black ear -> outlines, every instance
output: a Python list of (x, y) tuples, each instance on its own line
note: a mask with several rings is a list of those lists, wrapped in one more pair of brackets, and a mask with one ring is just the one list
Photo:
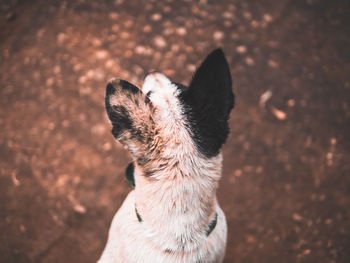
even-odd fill
[(210, 157), (217, 155), (222, 145), (226, 139), (229, 131), (228, 122), (229, 114), (234, 105), (234, 95), (232, 91), (232, 82), (229, 67), (222, 49), (217, 49), (211, 52), (197, 70), (189, 87), (183, 98), (188, 108), (188, 116), (191, 128), (194, 135), (194, 140), (200, 150), (205, 156)]

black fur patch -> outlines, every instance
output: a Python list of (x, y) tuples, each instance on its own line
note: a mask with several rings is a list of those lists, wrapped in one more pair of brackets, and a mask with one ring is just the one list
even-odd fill
[(138, 141), (143, 143), (145, 139), (143, 134), (141, 130), (140, 129), (136, 129), (136, 128), (132, 126), (131, 128), (132, 138), (136, 139)]
[(117, 140), (123, 131), (127, 130), (131, 130), (133, 126), (133, 123), (131, 118), (128, 112), (124, 106), (112, 106), (107, 112), (113, 126), (112, 133)]
[(138, 220), (141, 224), (143, 221), (143, 220), (141, 216), (138, 212), (137, 208), (135, 206), (135, 212)]
[(137, 160), (137, 164), (140, 166), (143, 166), (151, 161), (150, 159), (144, 156), (141, 156), (143, 157), (139, 157)]
[(128, 91), (133, 94), (135, 94), (139, 92), (141, 92), (141, 90), (134, 85), (130, 83), (127, 81), (120, 79), (116, 80), (114, 80), (111, 82), (107, 84), (106, 91), (106, 98), (112, 94), (114, 94), (116, 89), (119, 88)]
[(136, 86), (124, 80), (119, 80), (120, 85), (122, 89), (127, 90), (134, 94), (139, 93), (137, 92), (141, 92)]
[(212, 157), (217, 155), (222, 145), (225, 141), (228, 135), (229, 129), (228, 124), (229, 114), (234, 105), (234, 95), (231, 88), (232, 84), (229, 67), (221, 49), (212, 51), (198, 69), (195, 74), (191, 83), (188, 89), (181, 88), (183, 91), (180, 96), (185, 108), (185, 113), (189, 123), (190, 129), (193, 134), (193, 139), (200, 152), (207, 157)]
[(125, 171), (125, 175), (127, 180), (129, 184), (132, 188), (135, 188), (135, 184), (134, 171), (134, 164), (132, 163), (130, 163), (127, 167)]
[(110, 95), (114, 94), (115, 90), (114, 86), (112, 85), (114, 84), (108, 83), (106, 88), (106, 92), (105, 101), (105, 103), (107, 99)]
[(154, 171), (152, 170), (146, 170), (145, 172), (144, 170), (144, 174), (146, 177), (150, 177), (154, 175)]
[(153, 91), (149, 91), (149, 93), (148, 91), (145, 98), (145, 102), (146, 104), (150, 103), (150, 98), (149, 98), (152, 92)]
[(215, 213), (214, 218), (209, 225), (207, 231), (206, 230), (206, 235), (209, 236), (212, 231), (213, 231), (216, 226), (218, 217), (218, 215), (219, 214)]

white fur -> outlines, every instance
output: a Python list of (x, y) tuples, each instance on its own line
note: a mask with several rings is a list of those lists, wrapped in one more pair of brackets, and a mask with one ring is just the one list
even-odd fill
[(149, 97), (153, 104), (160, 109), (162, 121), (166, 121), (170, 124), (182, 119), (182, 109), (179, 104), (177, 97), (179, 92), (177, 89), (176, 85), (172, 84), (168, 78), (162, 74), (157, 72), (147, 74), (142, 87), (142, 92), (146, 94), (151, 91), (151, 93)]
[[(159, 160), (167, 160), (166, 166), (150, 178), (143, 175), (140, 167), (136, 166), (134, 172), (136, 187), (128, 196), (119, 210), (114, 217), (109, 232), (108, 242), (98, 263), (128, 262), (137, 263), (155, 263), (159, 262), (174, 263), (184, 262), (189, 263), (207, 263), (222, 262), (225, 253), (227, 226), (225, 217), (216, 200), (216, 191), (221, 174), (222, 154), (209, 159), (202, 156), (192, 142), (191, 134), (186, 127), (181, 105), (177, 98), (178, 90), (165, 76), (159, 73), (152, 73), (146, 77), (142, 90), (145, 94), (151, 91), (150, 99), (156, 109), (157, 121), (163, 123), (162, 132), (168, 139), (164, 151), (160, 153)], [(218, 214), (217, 225), (208, 237), (206, 232), (216, 212)], [(136, 207), (144, 222), (139, 222), (136, 215), (135, 208)]]

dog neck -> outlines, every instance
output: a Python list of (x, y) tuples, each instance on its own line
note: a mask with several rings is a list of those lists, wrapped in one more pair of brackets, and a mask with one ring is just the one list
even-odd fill
[(153, 167), (148, 164), (147, 170), (151, 169), (153, 171), (152, 176), (146, 176), (144, 167), (136, 165), (135, 170), (135, 178), (136, 184), (135, 191), (137, 211), (142, 215), (142, 226), (146, 235), (156, 246), (165, 251), (191, 251), (197, 248), (207, 237), (208, 226), (212, 221), (216, 212), (216, 191), (221, 174), (222, 154), (209, 159), (194, 155), (177, 158), (168, 161), (166, 166), (159, 162), (153, 164)]

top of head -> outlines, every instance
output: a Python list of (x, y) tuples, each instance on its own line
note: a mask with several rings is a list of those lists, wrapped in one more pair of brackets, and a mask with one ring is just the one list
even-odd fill
[[(162, 140), (168, 136), (179, 136), (180, 143), (187, 136), (182, 136), (181, 132), (186, 131), (195, 146), (202, 155), (208, 158), (216, 156), (227, 137), (229, 129), (227, 123), (230, 112), (234, 105), (234, 96), (231, 86), (232, 85), (229, 67), (221, 49), (217, 49), (210, 53), (194, 74), (192, 81), (188, 87), (172, 82), (165, 76), (158, 72), (151, 73), (146, 76), (141, 90), (126, 81), (115, 79), (111, 80), (107, 86), (106, 95), (106, 109), (113, 126), (112, 132), (117, 139), (128, 146), (132, 153), (137, 141), (143, 144), (154, 144), (154, 136), (160, 136), (164, 133)], [(183, 144), (189, 143), (185, 140)]]

